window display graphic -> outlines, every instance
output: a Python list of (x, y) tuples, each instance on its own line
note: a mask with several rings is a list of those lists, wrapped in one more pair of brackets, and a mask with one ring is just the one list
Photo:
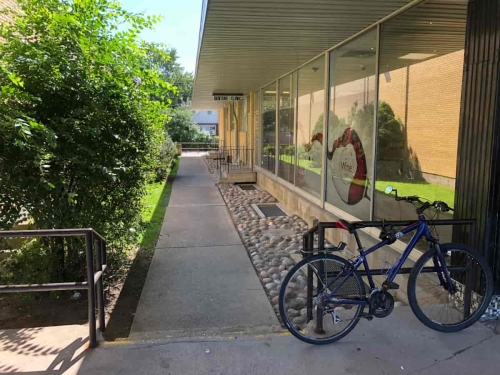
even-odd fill
[[(350, 205), (354, 205), (361, 201), (366, 195), (368, 184), (366, 159), (361, 140), (356, 131), (351, 128), (347, 128), (342, 135), (333, 142), (332, 151), (328, 150), (327, 157), (329, 161), (333, 164), (335, 172), (332, 176), (333, 183), (338, 194), (344, 202)], [(311, 145), (316, 141), (323, 144), (323, 133), (316, 133), (311, 140)]]

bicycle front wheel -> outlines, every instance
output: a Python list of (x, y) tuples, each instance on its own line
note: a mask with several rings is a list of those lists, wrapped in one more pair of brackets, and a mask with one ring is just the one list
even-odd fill
[[(339, 340), (350, 332), (358, 322), (365, 306), (361, 303), (366, 299), (364, 284), (361, 278), (355, 272), (345, 280), (351, 263), (335, 255), (321, 254), (303, 260), (290, 270), (283, 281), (280, 291), (279, 300), (280, 315), (286, 327), (294, 336), (303, 341), (312, 344), (327, 344)], [(333, 297), (326, 297), (335, 291)]]
[[(485, 259), (471, 250), (467, 246), (460, 244), (440, 244), (442, 257), (436, 247), (423, 254), (411, 271), (408, 283), (408, 292), (409, 304), (417, 318), (428, 327), (438, 331), (447, 332), (454, 332), (462, 330), (468, 327), (478, 320), (484, 313), (491, 299), (493, 288), (492, 274)], [(441, 267), (444, 260), (453, 286), (449, 291), (446, 274)]]

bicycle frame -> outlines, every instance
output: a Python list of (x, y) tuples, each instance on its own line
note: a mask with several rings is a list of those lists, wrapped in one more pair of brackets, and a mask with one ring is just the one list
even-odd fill
[[(397, 238), (416, 230), (403, 253), (398, 262), (391, 266), (387, 274), (386, 283), (393, 282), (399, 271), (405, 262), (419, 240), (424, 236), (429, 242), (434, 240), (430, 233), (425, 217), (421, 214), (418, 221), (406, 227), (396, 234)], [(358, 250), (360, 255), (339, 284), (327, 297), (328, 301), (337, 304), (352, 304), (363, 305), (368, 303), (368, 299), (358, 300), (351, 299), (349, 300), (338, 300), (332, 301), (333, 296), (361, 265), (364, 266), (370, 287), (372, 291), (377, 289), (373, 280), (373, 277), (366, 259), (366, 256), (374, 252), (380, 248), (390, 243), (390, 240), (384, 240), (367, 250), (363, 250), (361, 246)], [(440, 282), (453, 287), (443, 256), (441, 255), (439, 260), (442, 266), (442, 270), (436, 260), (434, 265), (439, 276)], [(323, 290), (328, 288), (340, 278), (345, 273), (341, 272), (332, 280), (326, 286)], [(441, 271), (444, 271), (446, 281), (442, 276)], [(358, 245), (359, 240), (357, 239)]]

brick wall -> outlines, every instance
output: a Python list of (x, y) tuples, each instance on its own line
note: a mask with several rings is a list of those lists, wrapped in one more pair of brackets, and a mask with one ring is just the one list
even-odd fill
[[(390, 79), (382, 74), (380, 78), (380, 87), (379, 98), (390, 105), (403, 124), (406, 117), (405, 111), (408, 111), (407, 120), (408, 143), (414, 154), (418, 159), (422, 172), (451, 178), (455, 178), (457, 154), (460, 105), (463, 68), (464, 51), (462, 50), (415, 64), (409, 67), (396, 70), (390, 72)], [(406, 104), (407, 77), (408, 79), (408, 101)]]

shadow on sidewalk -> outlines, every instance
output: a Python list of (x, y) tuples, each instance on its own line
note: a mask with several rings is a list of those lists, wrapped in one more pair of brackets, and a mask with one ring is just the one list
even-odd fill
[[(16, 330), (0, 331), (0, 347), (3, 354), (3, 361), (0, 359), (0, 373), (19, 374), (29, 374), (52, 375), (63, 374), (85, 357), (89, 341), (88, 337), (84, 338), (79, 337), (68, 345), (62, 348), (39, 344), (40, 338), (36, 336), (41, 332), (42, 328), (29, 328)], [(26, 360), (26, 356), (35, 357), (40, 357), (53, 356), (57, 356), (47, 365), (41, 365), (42, 369), (38, 369), (35, 371), (28, 371), (24, 370), (25, 366), (32, 367)]]

